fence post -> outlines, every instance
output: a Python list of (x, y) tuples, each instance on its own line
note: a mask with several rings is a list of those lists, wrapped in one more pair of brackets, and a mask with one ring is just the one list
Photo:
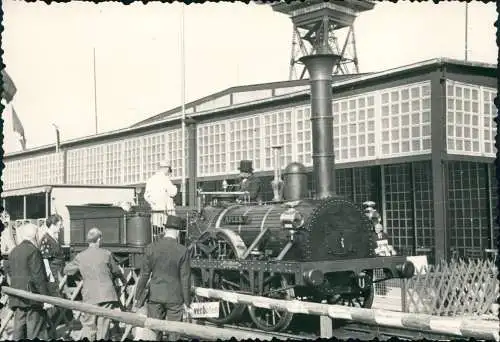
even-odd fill
[(333, 323), (332, 319), (328, 316), (320, 316), (320, 337), (323, 338), (329, 338), (333, 337)]
[(401, 294), (401, 300), (402, 312), (406, 313), (409, 312), (407, 297), (408, 295), (408, 288), (407, 279), (402, 279)]

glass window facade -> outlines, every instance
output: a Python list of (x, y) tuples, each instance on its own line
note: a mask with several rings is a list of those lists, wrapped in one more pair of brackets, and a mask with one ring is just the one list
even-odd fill
[(123, 172), (123, 162), (122, 164), (123, 156), (123, 145), (121, 142), (115, 143), (105, 145), (106, 150), (105, 183), (111, 185), (118, 185), (123, 183), (123, 178), (122, 180)]
[(163, 133), (144, 137), (142, 140), (143, 169), (142, 169), (144, 176), (146, 180), (151, 176), (158, 170), (158, 166), (159, 162), (165, 158), (166, 140), (166, 135)]
[(361, 96), (333, 101), (333, 117), (334, 115), (333, 131), (335, 155), (337, 161), (353, 161), (371, 159), (375, 158), (376, 154), (376, 126), (375, 105), (375, 94)]
[(411, 164), (396, 164), (394, 165), (387, 165), (383, 166), (385, 194), (385, 224), (392, 243), (396, 250), (404, 254), (411, 254), (414, 244), (414, 232), (412, 183), (411, 172)]
[(353, 201), (353, 188), (352, 169), (335, 169), (336, 187), (336, 191), (337, 195), (344, 197), (349, 200)]
[(381, 97), (381, 147), (383, 156), (398, 156), (426, 152), (430, 152), (431, 148), (431, 105), (430, 82), (426, 82), (421, 84), (392, 89), (382, 92)]
[(104, 167), (105, 147), (104, 145), (92, 147), (87, 149), (86, 160), (86, 184), (97, 185), (104, 184), (104, 176), (105, 172)]
[(435, 253), (434, 222), (433, 191), (432, 182), (432, 166), (430, 161), (413, 163), (414, 197), (415, 223), (414, 223), (416, 231), (416, 243), (415, 245), (417, 254), (425, 254), (429, 257), (429, 261), (433, 262)]
[[(256, 170), (261, 170), (261, 131), (260, 116), (255, 116), (239, 119), (230, 120), (227, 124), (229, 128), (229, 169), (230, 173), (237, 173), (240, 160), (251, 160), (253, 163), (253, 168)], [(218, 160), (212, 160), (209, 162), (216, 164)]]
[(80, 149), (69, 150), (67, 153), (67, 182), (70, 184), (81, 184), (85, 182), (86, 158), (87, 150), (82, 148)]
[(166, 143), (167, 141), (166, 152), (166, 158), (171, 162), (172, 170), (172, 179), (178, 179), (182, 177), (182, 159), (186, 159), (185, 165), (186, 169), (185, 173), (187, 178), (188, 172), (187, 149), (188, 148), (187, 133), (187, 128), (185, 131), (185, 137), (184, 135), (185, 143), (186, 155), (184, 155), (182, 148), (182, 129), (175, 129), (167, 132)]
[(495, 149), (494, 144), (496, 132), (496, 125), (493, 120), (496, 116), (497, 111), (493, 101), (496, 95), (496, 90), (491, 88), (484, 87), (447, 80), (446, 95), (447, 107), (446, 105), (447, 127), (447, 152), (454, 154), (495, 156)]
[(124, 141), (124, 184), (130, 184), (139, 183), (141, 180), (141, 148), (142, 138), (132, 138)]
[(4, 161), (5, 168), (3, 169), (2, 174), (3, 190), (15, 189), (32, 186), (62, 183), (63, 181), (63, 165), (64, 157), (62, 153), (51, 153), (35, 157), (10, 161)]
[(291, 109), (286, 111), (283, 111), (266, 114), (264, 116), (264, 170), (270, 170), (274, 168), (272, 146), (282, 146), (281, 155), (281, 165), (286, 165), (292, 162), (293, 157), (292, 154), (292, 113)]
[(447, 162), (448, 172), (448, 203), (447, 214), (448, 220), (447, 224), (450, 235), (450, 249), (456, 252), (459, 256), (466, 257), (476, 255), (481, 255), (485, 249), (489, 248), (490, 226), (489, 204), (487, 184), (487, 164), (457, 161)]
[(205, 124), (200, 124), (197, 128), (198, 169), (198, 175), (201, 176), (226, 174), (227, 168), (227, 143), (226, 122), (215, 122), (217, 123)]
[[(387, 89), (346, 98), (336, 99), (332, 102), (335, 157), (337, 164), (395, 156), (406, 153), (415, 154), (429, 152), (430, 132), (429, 110), (430, 96), (430, 81)], [(283, 147), (281, 161), (282, 166), (296, 160), (308, 166), (312, 165), (312, 141), (309, 105), (300, 105), (277, 111), (262, 113), (247, 117), (221, 120), (217, 122), (199, 124), (197, 128), (198, 158), (198, 177), (217, 176), (237, 172), (238, 161), (242, 159), (252, 159), (256, 171), (273, 171), (272, 147), (278, 145)], [(180, 128), (160, 133), (156, 133), (88, 147), (69, 149), (67, 153), (67, 182), (71, 184), (133, 184), (143, 182), (154, 172), (156, 163), (164, 156), (170, 159), (173, 167), (173, 177), (179, 179), (182, 174), (182, 159), (188, 158), (182, 149)], [(6, 178), (6, 188), (12, 184), (29, 186), (36, 183), (33, 175), (23, 169), (22, 173), (16, 172)], [(382, 148), (377, 148), (380, 142), (385, 143)], [(24, 163), (32, 163), (33, 157)], [(492, 95), (488, 93), (490, 102)]]
[(496, 152), (495, 143), (495, 137), (497, 133), (497, 125), (495, 121), (494, 121), (497, 115), (497, 109), (494, 102), (497, 92), (496, 90), (485, 88), (482, 89), (483, 101), (483, 142), (484, 154), (488, 156), (495, 156)]
[(499, 225), (496, 219), (499, 217), (498, 204), (499, 206), (498, 199), (498, 184), (496, 176), (497, 172), (497, 169), (495, 165), (488, 165), (490, 172), (490, 181), (489, 185), (491, 218), (490, 225), (490, 231), (489, 248), (493, 249), (497, 249), (497, 240), (499, 232)]
[(304, 107), (300, 107), (296, 109), (296, 140), (296, 148), (297, 162), (304, 164), (306, 166), (312, 166), (312, 149), (311, 126), (310, 115), (311, 115), (309, 106)]

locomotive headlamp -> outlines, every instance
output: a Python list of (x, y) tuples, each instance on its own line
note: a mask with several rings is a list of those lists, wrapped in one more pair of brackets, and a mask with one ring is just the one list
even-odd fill
[(283, 229), (295, 230), (301, 228), (304, 224), (304, 218), (302, 214), (294, 208), (291, 208), (282, 213), (280, 217), (280, 222), (282, 226)]
[(405, 261), (404, 263), (396, 266), (397, 271), (405, 278), (412, 278), (414, 274), (415, 270), (415, 268), (414, 264), (410, 261)]

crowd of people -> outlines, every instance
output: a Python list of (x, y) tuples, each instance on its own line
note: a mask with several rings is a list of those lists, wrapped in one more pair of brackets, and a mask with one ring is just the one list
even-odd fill
[[(62, 216), (56, 214), (49, 217), (41, 228), (31, 223), (23, 224), (14, 230), (7, 212), (2, 213), (3, 230), (1, 240), (2, 263), (11, 287), (38, 294), (64, 298), (59, 286), (65, 276), (79, 276), (83, 283), (81, 291), (83, 302), (100, 306), (107, 309), (126, 310), (120, 301), (120, 286), (127, 283), (124, 273), (115, 260), (111, 252), (101, 247), (102, 233), (98, 227), (91, 228), (86, 235), (88, 247), (66, 263), (65, 254), (59, 240), (59, 234), (63, 226)], [(148, 317), (176, 321), (180, 321), (189, 314), (191, 302), (191, 278), (190, 253), (187, 248), (179, 243), (179, 227), (167, 225), (167, 217), (175, 214), (175, 206), (173, 200), (178, 188), (170, 181), (171, 169), (169, 163), (162, 162), (158, 171), (147, 183), (145, 198), (153, 210), (160, 212), (153, 217), (153, 223), (164, 227), (161, 238), (147, 246), (131, 310), (135, 312), (145, 306)], [(31, 339), (51, 340), (57, 338), (57, 322), (68, 322), (74, 319), (72, 311), (35, 301), (27, 300), (21, 297), (9, 296), (9, 307), (14, 313), (14, 321), (12, 335), (12, 340)], [(82, 337), (91, 340), (110, 339), (110, 320), (104, 317), (82, 313), (79, 319), (82, 325)], [(168, 340), (177, 340), (180, 336), (170, 333)], [(162, 336), (157, 333), (157, 339), (161, 340)]]
[[(83, 280), (82, 293), (83, 302), (100, 306), (108, 309), (125, 310), (120, 300), (118, 279), (125, 286), (128, 280), (110, 252), (102, 247), (102, 232), (96, 227), (89, 229), (86, 238), (89, 247), (77, 254), (70, 262), (66, 263), (66, 257), (59, 240), (59, 234), (63, 227), (63, 218), (56, 214), (46, 219), (46, 224), (42, 227), (29, 223), (23, 225), (14, 230), (7, 212), (3, 211), (1, 218), (5, 228), (1, 238), (1, 251), (8, 261), (3, 268), (9, 276), (11, 287), (39, 294), (57, 297), (64, 297), (59, 287), (65, 276), (78, 276)], [(144, 197), (152, 209), (152, 226), (161, 227), (162, 237), (145, 247), (144, 258), (136, 288), (132, 311), (135, 312), (144, 307), (148, 317), (162, 320), (181, 321), (191, 310), (191, 279), (190, 252), (185, 246), (179, 243), (180, 226), (176, 226), (174, 198), (177, 194), (177, 188), (171, 181), (172, 168), (169, 163), (162, 161), (159, 165), (159, 170), (147, 181)], [(57, 322), (64, 321), (68, 322), (74, 319), (72, 311), (39, 302), (12, 296), (9, 300), (9, 306), (14, 313), (13, 339), (57, 339), (56, 328)], [(82, 337), (91, 340), (109, 339), (110, 335), (110, 320), (104, 317), (82, 313), (79, 319), (82, 325)], [(251, 202), (262, 202), (262, 183), (253, 174), (252, 161), (241, 161), (239, 169), (241, 177), (240, 190), (248, 192)], [(377, 254), (383, 249), (381, 243), (387, 241), (387, 237), (382, 228), (379, 215), (373, 208), (375, 204), (371, 202), (365, 202), (368, 216), (375, 226)], [(168, 340), (177, 340), (179, 336), (171, 333)], [(162, 337), (157, 333), (155, 338), (160, 341)]]

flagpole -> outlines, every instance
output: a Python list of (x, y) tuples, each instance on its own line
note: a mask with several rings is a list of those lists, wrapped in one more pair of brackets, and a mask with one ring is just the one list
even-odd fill
[(469, 60), (468, 59), (468, 2), (466, 2), (465, 5), (465, 61)]
[(53, 123), (54, 124), (52, 124), (55, 129), (56, 133), (56, 153), (60, 152), (59, 151), (60, 141), (60, 135), (59, 130), (57, 125)]
[(181, 127), (182, 155), (181, 159), (182, 165), (182, 178), (181, 182), (182, 202), (182, 206), (186, 206), (186, 164), (184, 156), (186, 156), (185, 131), (185, 120), (186, 118), (185, 107), (185, 59), (184, 26), (184, 4), (181, 4), (181, 109), (182, 114), (181, 121)]
[(94, 105), (95, 125), (95, 134), (99, 133), (98, 132), (98, 124), (97, 97), (96, 75), (96, 59), (95, 46), (93, 49), (93, 71), (94, 91)]

